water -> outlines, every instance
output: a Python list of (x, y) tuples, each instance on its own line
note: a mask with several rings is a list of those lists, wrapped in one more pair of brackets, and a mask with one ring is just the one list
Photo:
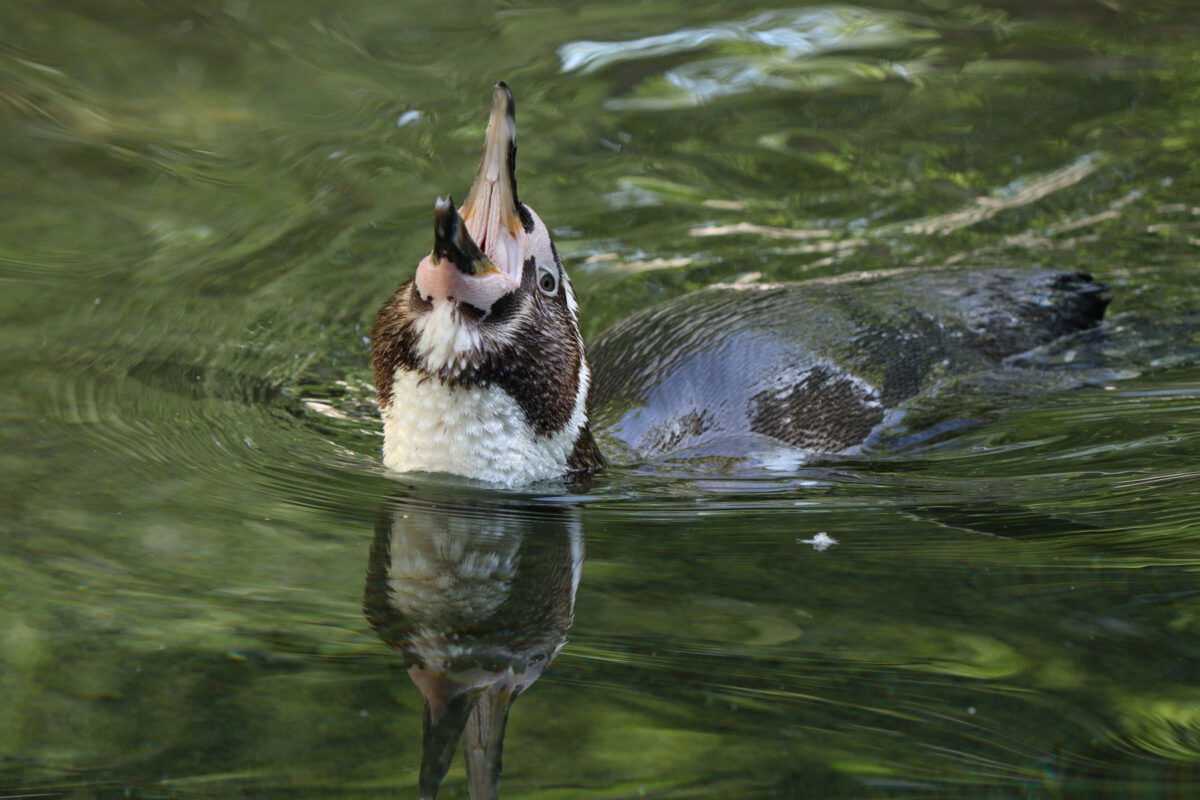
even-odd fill
[[(537, 526), (583, 531), (587, 552), (569, 644), (514, 708), (505, 750), (504, 797), (1186, 797), (1200, 781), (1200, 593), (1196, 592), (1200, 449), (1198, 125), (1200, 14), (1187, 2), (897, 2), (783, 7), (759, 3), (460, 4), (368, 2), (198, 4), (23, 3), (0, 11), (0, 269), (3, 336), (0, 580), (0, 794), (11, 797), (414, 797), (420, 750), (420, 695), (361, 613), (375, 520), (382, 514), (432, 515), (462, 528), (484, 518), (516, 537)], [(907, 265), (1037, 265), (1089, 270), (1114, 288), (1107, 361), (1078, 387), (1010, 398), (982, 410), (983, 425), (878, 457), (698, 473), (680, 464), (610, 469), (583, 492), (499, 493), (427, 478), (389, 479), (379, 467), (364, 336), (380, 303), (428, 249), (433, 197), (465, 191), (474, 173), (490, 84), (503, 77), (518, 95), (521, 193), (552, 226), (579, 293), (588, 337), (635, 309), (695, 287), (756, 273), (775, 281)], [(460, 765), (442, 794), (466, 796)]]

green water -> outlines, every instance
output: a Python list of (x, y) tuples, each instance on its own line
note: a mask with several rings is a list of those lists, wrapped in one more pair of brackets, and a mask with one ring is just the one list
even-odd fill
[[(0, 9), (0, 423), (0, 796), (81, 798), (414, 797), (420, 750), (420, 695), (360, 611), (378, 508), (460, 521), (496, 515), (520, 533), (514, 500), (582, 528), (588, 550), (569, 645), (514, 709), (505, 750), (504, 797), (943, 798), (1176, 798), (1200, 795), (1200, 366), (1200, 172), (1200, 11), (1190, 2), (1119, 0), (967, 3), (933, 0), (783, 7), (750, 2), (454, 3), (373, 0), (175, 3), (20, 1)], [(378, 306), (430, 248), (433, 198), (466, 191), (476, 166), (491, 83), (503, 77), (518, 96), (521, 195), (552, 227), (579, 294), (589, 337), (633, 310), (691, 288), (756, 273), (776, 281), (906, 265), (1039, 265), (1088, 270), (1113, 287), (1108, 364), (1082, 386), (999, 403), (980, 426), (911, 450), (786, 470), (609, 469), (586, 492), (516, 495), (383, 473), (364, 339)], [(458, 766), (442, 796), (467, 796)], [(822, 532), (837, 543), (821, 551), (805, 541)]]

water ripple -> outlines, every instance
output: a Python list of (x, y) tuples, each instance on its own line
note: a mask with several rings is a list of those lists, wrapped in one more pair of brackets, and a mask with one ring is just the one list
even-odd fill
[(685, 28), (665, 34), (625, 41), (575, 41), (561, 46), (558, 51), (563, 72), (580, 71), (587, 74), (624, 61), (658, 57), (697, 50), (716, 43), (756, 44), (781, 51), (782, 55), (791, 59), (840, 50), (891, 47), (936, 37), (934, 33), (904, 25), (902, 16), (851, 6), (834, 6), (825, 8), (768, 11), (741, 22), (731, 22), (700, 28)]

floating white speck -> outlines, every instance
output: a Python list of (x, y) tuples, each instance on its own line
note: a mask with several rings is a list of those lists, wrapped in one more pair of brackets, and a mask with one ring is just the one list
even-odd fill
[(420, 120), (422, 116), (421, 112), (418, 110), (408, 110), (399, 115), (396, 123), (399, 128), (416, 122)]
[(812, 546), (815, 551), (822, 552), (839, 542), (826, 533), (822, 531), (817, 533), (811, 539), (797, 539), (797, 543), (808, 544)]

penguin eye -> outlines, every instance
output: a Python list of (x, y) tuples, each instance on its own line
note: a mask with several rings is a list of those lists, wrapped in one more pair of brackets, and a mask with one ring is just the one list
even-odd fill
[(557, 279), (550, 271), (543, 271), (538, 278), (538, 285), (540, 290), (546, 295), (553, 296), (557, 290)]

